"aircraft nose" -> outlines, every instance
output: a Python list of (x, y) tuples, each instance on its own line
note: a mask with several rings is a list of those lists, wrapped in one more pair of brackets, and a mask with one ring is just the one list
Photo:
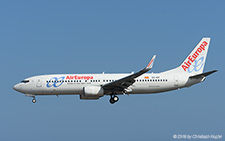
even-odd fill
[(21, 88), (20, 84), (17, 84), (13, 86), (13, 89), (17, 91), (19, 91)]

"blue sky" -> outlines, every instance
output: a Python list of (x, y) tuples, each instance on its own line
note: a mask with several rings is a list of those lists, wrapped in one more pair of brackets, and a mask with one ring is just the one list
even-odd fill
[[(0, 57), (1, 65), (1, 92), (0, 105), (1, 109), (0, 124), (0, 140), (31, 140), (35, 141), (46, 140), (52, 140), (56, 141), (67, 140), (129, 140), (133, 141), (140, 140), (172, 140), (174, 134), (202, 134), (225, 135), (224, 88), (225, 32), (225, 2), (204, 0), (195, 1), (68, 1), (0, 1), (0, 39), (1, 53)], [(41, 74), (68, 73), (112, 73), (139, 71), (146, 65), (153, 55), (157, 56), (152, 72), (159, 72), (176, 67), (182, 62), (203, 36), (212, 38), (204, 71), (218, 69), (219, 71), (206, 79), (206, 81), (193, 87), (154, 95), (140, 95), (120, 96), (120, 101), (114, 105), (109, 104), (107, 96), (95, 101), (81, 101), (78, 96), (43, 96), (37, 97), (37, 104), (32, 104), (31, 99), (13, 90), (13, 85), (28, 77)]]

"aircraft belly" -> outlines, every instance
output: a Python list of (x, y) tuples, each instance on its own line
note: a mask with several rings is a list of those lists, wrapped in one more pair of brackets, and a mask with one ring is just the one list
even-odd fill
[(178, 89), (174, 87), (169, 84), (146, 84), (144, 85), (137, 85), (134, 87), (132, 87), (132, 91), (131, 94), (144, 94), (157, 93), (171, 90)]

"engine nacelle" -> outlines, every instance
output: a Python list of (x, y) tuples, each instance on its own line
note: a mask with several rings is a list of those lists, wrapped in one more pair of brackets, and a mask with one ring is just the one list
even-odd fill
[(94, 96), (88, 96), (80, 95), (80, 99), (85, 100), (95, 100), (99, 99), (99, 98), (98, 94), (97, 96), (93, 95)]
[(101, 98), (104, 94), (104, 91), (102, 87), (100, 86), (87, 86), (83, 88), (83, 93), (84, 94), (80, 95), (80, 99), (99, 99), (100, 96)]

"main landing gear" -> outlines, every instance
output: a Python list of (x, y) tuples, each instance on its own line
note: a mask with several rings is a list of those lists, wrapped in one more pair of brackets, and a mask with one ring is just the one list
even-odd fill
[(116, 103), (119, 99), (120, 98), (114, 95), (111, 95), (111, 97), (109, 101), (112, 105), (113, 104)]

